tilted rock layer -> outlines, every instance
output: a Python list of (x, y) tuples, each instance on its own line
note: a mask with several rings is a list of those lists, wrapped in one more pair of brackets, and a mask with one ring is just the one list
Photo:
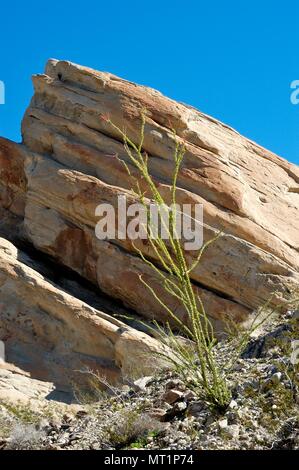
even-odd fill
[[(165, 200), (169, 200), (174, 151), (177, 141), (184, 144), (186, 151), (178, 179), (177, 203), (202, 203), (204, 212), (204, 241), (210, 240), (221, 230), (224, 234), (210, 245), (191, 277), (209, 315), (220, 329), (226, 317), (245, 323), (251, 313), (277, 291), (271, 302), (279, 304), (299, 285), (299, 168), (245, 138), (232, 129), (190, 107), (169, 99), (156, 91), (121, 79), (108, 73), (99, 72), (64, 61), (49, 60), (44, 74), (33, 76), (35, 92), (22, 124), (23, 141), (21, 145), (0, 138), (0, 179), (1, 233), (13, 240), (24, 240), (88, 280), (106, 294), (145, 317), (166, 320), (166, 313), (139, 279), (140, 274), (186, 322), (186, 315), (181, 307), (163, 291), (158, 276), (140, 259), (129, 240), (99, 241), (95, 235), (95, 207), (101, 203), (117, 204), (117, 196), (124, 195), (133, 202), (132, 181), (120, 159), (124, 160), (134, 173), (118, 132), (102, 116), (107, 116), (135, 142), (139, 142), (142, 110), (147, 109), (143, 149), (149, 154), (149, 168)], [(78, 353), (118, 361), (115, 357), (117, 333), (105, 348), (105, 326), (113, 329), (116, 323), (110, 319), (94, 321), (92, 312), (88, 311), (88, 321), (80, 311), (85, 312), (88, 307), (72, 306), (76, 300), (63, 302), (67, 322), (59, 331), (61, 335), (70, 330), (75, 336), (67, 346), (75, 363)], [(45, 283), (34, 281), (34, 290), (24, 305), (32, 302), (32, 312), (38, 309), (34, 295), (40, 295), (51, 311), (48, 315), (60, 322), (55, 294)], [(13, 281), (29, 292), (29, 277), (17, 273)], [(92, 335), (93, 351), (79, 350), (88, 334)], [(139, 249), (155, 258), (146, 243), (139, 243)], [(1, 312), (0, 325), (8, 325), (9, 319)], [(186, 256), (191, 260), (195, 253), (189, 251)], [(75, 355), (72, 341), (78, 341)], [(7, 268), (15, 263), (10, 256)], [(83, 322), (79, 332), (77, 322)]]
[(159, 346), (155, 340), (90, 306), (64, 291), (34, 269), (38, 267), (33, 260), (6, 240), (0, 238), (0, 336), (5, 342), (6, 353), (12, 362), (32, 373), (40, 379), (49, 379), (63, 390), (63, 385), (72, 380), (85, 381), (85, 375), (88, 369), (95, 371), (111, 381), (119, 380), (121, 376), (140, 371), (140, 362), (146, 368), (150, 369), (147, 359)]

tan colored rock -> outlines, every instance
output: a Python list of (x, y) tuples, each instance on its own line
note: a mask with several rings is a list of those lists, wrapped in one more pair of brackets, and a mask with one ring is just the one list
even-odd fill
[[(23, 145), (19, 147), (0, 139), (5, 152), (11, 154), (20, 175), (26, 175), (26, 195), (24, 224), (27, 238), (38, 249), (49, 254), (97, 285), (105, 292), (145, 316), (165, 319), (165, 313), (140, 282), (138, 275), (142, 274), (183, 318), (174, 301), (166, 296), (153, 272), (134, 253), (130, 243), (117, 240), (112, 243), (98, 241), (94, 235), (95, 220), (94, 207), (104, 200), (114, 204), (119, 193), (128, 195), (132, 183), (119, 159), (128, 160), (117, 131), (101, 117), (109, 115), (116, 125), (123, 127), (134, 142), (139, 141), (141, 109), (147, 109), (144, 146), (149, 155), (150, 169), (165, 199), (169, 201), (169, 196), (175, 140), (171, 129), (175, 129), (177, 138), (187, 149), (178, 180), (178, 203), (201, 202), (204, 206), (204, 236), (206, 242), (220, 230), (225, 234), (207, 249), (200, 265), (193, 273), (194, 288), (198, 290), (210, 316), (218, 321), (228, 316), (240, 321), (246, 320), (252, 311), (267, 300), (275, 289), (280, 293), (273, 298), (273, 303), (279, 303), (299, 286), (299, 215), (298, 202), (299, 172), (298, 168), (246, 139), (232, 129), (190, 107), (171, 100), (154, 90), (128, 82), (110, 74), (99, 72), (64, 61), (50, 60), (47, 65), (45, 74), (33, 77), (35, 93), (22, 123)], [(2, 206), (6, 209), (13, 207), (13, 197), (4, 193)], [(146, 245), (141, 247), (143, 253), (152, 255)], [(3, 174), (5, 187), (10, 172)], [(16, 186), (23, 195), (23, 186), (18, 183)], [(5, 167), (8, 156), (3, 156)]]
[(35, 379), (52, 382), (59, 390), (70, 389), (72, 381), (85, 382), (89, 375), (78, 372), (89, 368), (112, 381), (120, 380), (122, 375), (128, 375), (133, 372), (138, 376), (153, 370), (152, 356), (160, 347), (158, 342), (148, 336), (129, 327), (120, 321), (93, 308), (62, 290), (28, 265), (30, 261), (26, 256), (27, 265), (19, 261), (24, 255), (6, 240), (0, 239), (0, 338), (5, 344), (6, 360), (31, 374)]
[[(32, 378), (19, 369), (7, 364), (0, 363), (0, 402), (10, 402), (15, 404), (18, 403), (25, 403), (33, 400), (36, 401), (44, 401), (53, 391), (53, 399), (55, 395), (55, 387), (53, 383), (37, 380)], [(59, 398), (57, 393), (56, 397)]]
[[(121, 253), (117, 262), (112, 262), (111, 253), (105, 260), (104, 247), (110, 245), (97, 240), (93, 232), (96, 224), (95, 208), (101, 203), (109, 203), (117, 209), (117, 196), (126, 195), (128, 203), (137, 201), (126, 190), (106, 184), (99, 179), (66, 169), (60, 165), (38, 156), (27, 159), (26, 168), (28, 183), (25, 223), (28, 237), (36, 247), (47, 252), (94, 282), (98, 282), (101, 288), (114, 297), (113, 286), (121, 293), (117, 296), (130, 306), (145, 314), (142, 304), (138, 308), (139, 300), (133, 304), (128, 301), (128, 291), (136, 295), (138, 291), (138, 275), (145, 269), (143, 262), (137, 276), (133, 277), (136, 288), (130, 283), (128, 287), (130, 276), (123, 276), (126, 264), (130, 265), (128, 254), (134, 250), (129, 240), (115, 240), (115, 243), (126, 250), (126, 254)], [(227, 312), (225, 300), (220, 310), (216, 310), (216, 305), (219, 300), (216, 292), (222, 293), (243, 307), (239, 307), (239, 317), (244, 319), (244, 307), (255, 308), (268, 299), (273, 291), (293, 291), (299, 283), (299, 275), (285, 262), (238, 237), (225, 233), (220, 239), (214, 242), (204, 255), (200, 264), (190, 276), (203, 287), (208, 313), (217, 319)], [(204, 239), (208, 240), (216, 236), (217, 232), (210, 226), (204, 225)], [(162, 310), (152, 302), (150, 293), (144, 293), (148, 301), (145, 308)], [(147, 244), (136, 244), (145, 253), (155, 257), (154, 252), (149, 252)], [(107, 280), (112, 278), (111, 288), (107, 292)], [(97, 252), (101, 253), (100, 262), (96, 262)], [(190, 252), (186, 256), (192, 260), (194, 253)], [(211, 298), (212, 306), (208, 303), (207, 298)], [(115, 252), (112, 246), (109, 252)], [(142, 285), (141, 292), (146, 291)], [(282, 301), (278, 295), (277, 302)], [(231, 317), (235, 316), (232, 310)]]
[[(46, 252), (93, 282), (109, 295), (120, 299), (128, 306), (148, 317), (163, 320), (167, 319), (166, 312), (139, 279), (140, 274), (156, 290), (179, 315), (186, 322), (187, 318), (184, 310), (172, 296), (166, 294), (157, 275), (137, 257), (132, 255), (134, 250), (129, 240), (117, 241), (113, 243), (98, 240), (95, 236), (94, 231), (97, 220), (94, 214), (97, 204), (105, 202), (117, 206), (117, 196), (125, 194), (128, 199), (128, 204), (136, 201), (128, 192), (106, 184), (97, 179), (68, 170), (44, 158), (36, 157), (25, 166), (28, 177), (28, 188), (25, 221), (26, 234), (36, 247)], [(237, 321), (246, 320), (249, 310), (237, 304), (203, 288), (194, 287), (204, 302), (207, 312), (217, 320), (225, 316), (233, 318)], [(146, 245), (141, 244), (142, 251), (148, 252)], [(116, 248), (115, 243), (126, 250)]]
[[(98, 72), (66, 62), (58, 62), (53, 60), (48, 63), (46, 70), (47, 75), (34, 76), (35, 94), (26, 116), (34, 115), (35, 109), (44, 111), (60, 118), (66, 118), (81, 128), (76, 131), (76, 141), (88, 143), (98, 148), (98, 142), (87, 137), (86, 130), (90, 129), (119, 139), (117, 132), (101, 119), (101, 115), (109, 115), (114, 122), (122, 128), (125, 122), (126, 131), (133, 140), (139, 139), (140, 125), (140, 109), (146, 108), (149, 116), (147, 121), (144, 148), (151, 156), (152, 168), (155, 175), (169, 180), (174, 141), (170, 128), (174, 128), (186, 145), (186, 155), (179, 182), (181, 187), (201, 196), (206, 200), (250, 220), (296, 249), (298, 258), (298, 239), (296, 222), (298, 218), (298, 205), (295, 192), (288, 190), (299, 186), (299, 171), (297, 167), (283, 160), (246, 139), (233, 130), (193, 109), (170, 100), (153, 90), (135, 85), (108, 74)], [(290, 220), (288, 227), (283, 226), (286, 215)], [(26, 140), (26, 123), (22, 128)], [(30, 145), (30, 136), (26, 143)], [(67, 127), (64, 132), (70, 133)]]
[[(45, 158), (33, 155), (20, 145), (10, 143), (10, 152), (12, 156), (17, 153), (21, 156), (20, 161), (25, 168), (29, 183), (28, 184), (25, 224), (27, 236), (37, 248), (41, 249), (90, 280), (111, 296), (121, 300), (128, 306), (133, 308), (147, 317), (166, 320), (165, 310), (155, 300), (138, 278), (143, 273), (151, 285), (165, 297), (158, 278), (142, 261), (130, 256), (130, 252), (134, 251), (131, 244), (127, 240), (119, 244), (129, 252), (127, 254), (106, 242), (101, 242), (96, 239), (93, 232), (97, 220), (94, 214), (96, 205), (104, 201), (116, 205), (117, 195), (124, 194), (134, 202), (128, 191), (106, 184), (100, 180), (75, 172), (68, 171), (63, 167)], [(237, 321), (247, 320), (249, 310), (208, 290), (196, 288), (205, 305), (206, 310), (215, 320), (215, 326), (219, 331), (218, 320), (224, 317), (230, 317)], [(185, 312), (171, 296), (167, 295), (166, 300), (183, 319), (187, 321)], [(148, 300), (140, 303), (140, 298)]]
[[(28, 139), (30, 147), (35, 150), (49, 155), (57, 161), (70, 168), (96, 177), (109, 184), (127, 189), (132, 188), (132, 181), (120, 159), (126, 160), (132, 174), (137, 175), (136, 170), (130, 165), (122, 144), (104, 135), (86, 128), (82, 132), (82, 126), (40, 110), (30, 108), (23, 122), (24, 135), (25, 143)], [(292, 265), (293, 261), (298, 258), (298, 254), (290, 247), (283, 242), (278, 237), (252, 221), (222, 207), (209, 202), (202, 197), (187, 190), (179, 187), (177, 191), (177, 199), (180, 204), (187, 203), (204, 203), (205, 223), (230, 234), (240, 237), (277, 256)], [(159, 185), (159, 189), (165, 200), (169, 200), (169, 185), (159, 182), (159, 175), (155, 178)], [(93, 142), (94, 147), (81, 142), (74, 142), (70, 137), (70, 133), (78, 133), (82, 142)]]

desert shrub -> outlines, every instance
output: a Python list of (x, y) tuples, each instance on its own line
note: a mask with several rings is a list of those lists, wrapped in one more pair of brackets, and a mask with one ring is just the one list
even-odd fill
[(18, 423), (14, 425), (11, 431), (7, 448), (9, 450), (36, 450), (41, 449), (43, 445), (44, 433), (35, 426), (31, 424), (29, 425)]
[[(171, 353), (160, 353), (174, 368), (188, 386), (192, 388), (211, 405), (221, 409), (225, 408), (230, 401), (231, 396), (226, 377), (228, 372), (233, 366), (236, 359), (244, 349), (253, 331), (257, 329), (273, 312), (267, 313), (270, 301), (258, 311), (256, 317), (246, 332), (242, 332), (234, 335), (234, 343), (228, 363), (219, 363), (215, 353), (216, 340), (212, 323), (207, 315), (202, 301), (193, 287), (191, 280), (191, 273), (199, 264), (203, 253), (221, 234), (206, 242), (198, 252), (193, 261), (189, 262), (184, 251), (182, 242), (176, 232), (176, 204), (177, 182), (178, 176), (185, 152), (184, 145), (180, 143), (173, 130), (173, 140), (175, 144), (175, 149), (173, 157), (173, 167), (172, 182), (170, 190), (171, 209), (166, 203), (159, 190), (159, 186), (150, 175), (148, 164), (148, 155), (143, 149), (146, 120), (146, 110), (140, 114), (142, 121), (139, 144), (134, 143), (123, 130), (117, 126), (106, 116), (102, 118), (117, 131), (123, 140), (125, 149), (131, 164), (137, 170), (139, 177), (133, 176), (127, 163), (121, 160), (132, 179), (132, 191), (143, 205), (147, 213), (148, 224), (144, 227), (147, 231), (149, 245), (153, 253), (152, 257), (146, 255), (137, 247), (133, 244), (136, 251), (146, 264), (157, 274), (165, 291), (176, 299), (184, 309), (187, 314), (188, 322), (182, 322), (178, 315), (174, 312), (145, 280), (141, 275), (140, 280), (149, 290), (158, 303), (164, 308), (168, 315), (169, 321), (163, 327), (153, 320), (155, 335), (170, 349)], [(168, 236), (167, 242), (158, 234), (153, 235), (151, 227), (151, 216), (148, 206), (149, 200), (154, 202), (159, 210), (160, 223), (163, 224)], [(169, 226), (165, 226), (164, 219), (165, 207), (169, 209)], [(185, 337), (191, 339), (192, 344), (179, 340), (175, 330)], [(143, 190), (140, 183), (142, 181)], [(152, 261), (153, 256), (156, 261)]]
[[(139, 172), (140, 176), (147, 185), (151, 200), (155, 203), (159, 211), (160, 222), (163, 224), (168, 236), (167, 242), (159, 235), (153, 236), (150, 222), (145, 227), (148, 232), (148, 240), (161, 268), (159, 268), (137, 248), (135, 247), (140, 256), (158, 275), (165, 290), (179, 301), (187, 313), (188, 319), (188, 325), (183, 323), (180, 319), (156, 293), (150, 285), (140, 275), (140, 280), (150, 291), (159, 304), (163, 306), (172, 322), (181, 333), (193, 341), (194, 347), (190, 348), (188, 344), (178, 340), (168, 322), (164, 329), (156, 322), (154, 322), (161, 339), (171, 350), (171, 354), (161, 353), (183, 377), (185, 381), (192, 382), (195, 388), (203, 388), (207, 400), (217, 406), (222, 407), (226, 406), (230, 399), (230, 394), (224, 377), (215, 359), (213, 348), (216, 342), (212, 325), (206, 313), (202, 302), (194, 290), (189, 276), (199, 263), (203, 252), (212, 241), (207, 242), (200, 250), (192, 263), (188, 264), (181, 241), (176, 232), (176, 195), (178, 175), (185, 151), (184, 147), (176, 141), (171, 191), (171, 200), (172, 208), (169, 214), (169, 225), (164, 224), (163, 212), (167, 206), (157, 186), (149, 172), (148, 165), (148, 156), (143, 150), (145, 116), (143, 112), (139, 146), (135, 144), (128, 136), (109, 119), (106, 120), (121, 134), (124, 141), (124, 145), (131, 162)], [(147, 203), (138, 181), (135, 179), (135, 185), (132, 189), (146, 210), (149, 222), (150, 216)], [(129, 166), (125, 165), (130, 175)]]
[(117, 448), (121, 448), (130, 446), (139, 447), (145, 443), (148, 436), (158, 435), (162, 428), (162, 424), (145, 413), (137, 409), (132, 410), (130, 409), (123, 409), (115, 414), (112, 422), (106, 430), (107, 439), (109, 444)]

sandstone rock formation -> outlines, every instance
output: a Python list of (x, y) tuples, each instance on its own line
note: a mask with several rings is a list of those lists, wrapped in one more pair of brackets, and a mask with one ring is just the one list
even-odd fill
[(140, 363), (143, 363), (142, 372), (152, 369), (150, 362), (151, 353), (159, 347), (155, 340), (94, 308), (65, 292), (34, 269), (36, 265), (32, 259), (6, 240), (0, 238), (0, 337), (5, 343), (5, 351), (9, 361), (41, 380), (49, 380), (62, 392), (68, 383), (85, 381), (84, 372), (89, 369), (97, 372), (112, 382), (120, 379), (120, 375), (127, 376), (140, 370)]
[[(204, 203), (204, 240), (210, 240), (220, 229), (224, 234), (204, 252), (201, 264), (192, 274), (194, 284), (216, 326), (221, 329), (223, 319), (229, 317), (244, 323), (257, 307), (268, 300), (273, 291), (277, 291), (271, 302), (280, 304), (299, 284), (299, 206), (298, 202), (299, 174), (298, 168), (245, 138), (232, 129), (190, 107), (167, 98), (156, 91), (121, 79), (108, 73), (99, 72), (64, 61), (49, 60), (44, 74), (33, 76), (35, 93), (22, 122), (23, 143), (19, 144), (0, 138), (0, 234), (20, 246), (31, 247), (48, 255), (60, 265), (69, 268), (94, 285), (102, 292), (143, 316), (164, 321), (167, 315), (139, 279), (141, 273), (149, 284), (162, 295), (172, 308), (186, 321), (185, 314), (173, 299), (163, 292), (156, 274), (139, 258), (129, 240), (100, 241), (95, 236), (95, 207), (102, 202), (116, 205), (117, 195), (125, 195), (133, 202), (132, 183), (121, 160), (125, 161), (134, 173), (118, 132), (101, 117), (108, 115), (135, 142), (139, 141), (141, 109), (147, 110), (144, 149), (149, 155), (149, 167), (165, 199), (169, 199), (173, 154), (176, 144), (173, 134), (173, 128), (179, 142), (184, 143), (186, 152), (178, 180), (178, 203)], [(11, 331), (20, 345), (29, 344), (34, 337), (39, 344), (32, 346), (32, 355), (39, 348), (40, 370), (48, 369), (45, 378), (58, 382), (67, 370), (76, 369), (83, 356), (86, 362), (108, 371), (111, 377), (129, 369), (130, 361), (138, 361), (139, 352), (157, 348), (155, 341), (76, 299), (38, 274), (44, 268), (24, 264), (17, 249), (1, 247), (1, 293), (0, 334)], [(156, 259), (145, 243), (139, 243), (140, 250)], [(191, 259), (195, 254), (191, 252), (186, 255)], [(26, 354), (31, 354), (30, 348), (26, 347)], [(58, 362), (54, 369), (51, 361)]]

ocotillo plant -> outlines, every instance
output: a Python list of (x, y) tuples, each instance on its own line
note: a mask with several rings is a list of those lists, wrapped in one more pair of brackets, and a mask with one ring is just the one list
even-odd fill
[[(168, 321), (165, 329), (155, 322), (155, 327), (158, 331), (162, 341), (166, 343), (171, 349), (172, 354), (162, 354), (175, 368), (185, 381), (207, 400), (210, 404), (223, 409), (230, 401), (230, 393), (223, 372), (217, 363), (213, 349), (216, 342), (213, 328), (200, 297), (196, 293), (191, 281), (190, 275), (200, 262), (203, 252), (213, 240), (209, 240), (202, 246), (193, 262), (188, 264), (181, 240), (176, 232), (177, 180), (185, 152), (185, 147), (179, 142), (173, 130), (173, 137), (175, 144), (175, 149), (173, 157), (173, 171), (171, 187), (171, 208), (169, 212), (169, 223), (167, 227), (164, 221), (163, 212), (167, 205), (149, 171), (149, 157), (143, 149), (145, 135), (146, 113), (142, 112), (141, 117), (141, 123), (140, 140), (137, 144), (130, 139), (124, 130), (115, 125), (107, 116), (103, 119), (112, 126), (123, 139), (125, 149), (131, 163), (138, 171), (140, 178), (134, 177), (135, 182), (132, 189), (147, 210), (148, 205), (147, 201), (139, 183), (139, 179), (146, 183), (148, 197), (157, 205), (161, 222), (168, 233), (167, 242), (159, 235), (152, 233), (149, 210), (147, 214), (149, 222), (146, 226), (149, 242), (155, 256), (157, 264), (135, 247), (143, 261), (152, 268), (159, 277), (166, 292), (175, 298), (183, 307), (187, 314), (188, 322), (184, 323), (146, 281), (140, 275), (140, 281), (148, 288), (155, 299), (166, 311), (172, 324), (185, 336), (192, 340), (192, 346), (186, 341), (181, 341), (174, 333)], [(132, 176), (128, 165), (123, 161), (127, 171)]]

